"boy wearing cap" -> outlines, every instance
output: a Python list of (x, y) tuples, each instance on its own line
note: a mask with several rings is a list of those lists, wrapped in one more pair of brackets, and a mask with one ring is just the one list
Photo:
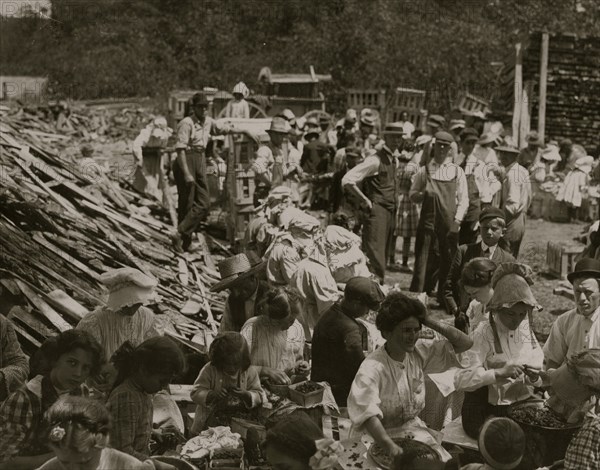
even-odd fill
[(352, 383), (361, 364), (364, 359), (364, 351), (368, 349), (366, 328), (355, 319), (368, 315), (370, 310), (377, 311), (384, 298), (384, 294), (377, 283), (369, 278), (361, 277), (354, 277), (347, 282), (344, 292), (344, 297), (333, 305), (324, 313), (316, 324), (312, 340), (312, 364), (311, 379), (317, 381), (325, 381), (330, 384), (337, 404), (345, 407)]
[(209, 104), (208, 98), (203, 93), (196, 93), (191, 100), (192, 115), (186, 117), (179, 122), (176, 133), (176, 141), (177, 159), (173, 165), (173, 174), (177, 186), (178, 196), (178, 223), (177, 232), (173, 237), (174, 248), (178, 251), (187, 251), (191, 244), (193, 234), (208, 215), (210, 204), (208, 188), (205, 154), (210, 135), (237, 134), (244, 134), (258, 143), (257, 138), (249, 131), (238, 129), (232, 126), (225, 126), (218, 123), (207, 115)]
[(516, 262), (515, 258), (508, 252), (497, 245), (506, 231), (506, 225), (503, 211), (489, 206), (482, 211), (479, 219), (481, 242), (460, 245), (456, 252), (445, 285), (445, 301), (448, 313), (456, 316), (461, 312), (465, 312), (468, 306), (468, 297), (465, 291), (460, 286), (460, 279), (464, 266), (473, 258), (486, 257), (498, 264), (506, 262)]
[(576, 354), (589, 349), (600, 348), (600, 261), (590, 258), (584, 258), (577, 263), (574, 271), (568, 275), (568, 279), (572, 284), (576, 304), (576, 308), (564, 313), (557, 318), (553, 324), (548, 338), (544, 346), (545, 366), (548, 369), (558, 368), (570, 357)]
[(525, 231), (525, 223), (526, 215), (532, 200), (532, 189), (530, 180), (530, 176), (527, 170), (517, 162), (519, 151), (514, 147), (506, 145), (495, 148), (500, 160), (504, 168), (504, 177), (502, 181), (502, 198), (500, 207), (504, 208), (507, 226), (507, 230), (504, 238), (509, 243), (511, 252), (515, 258), (518, 258), (520, 247)]
[(458, 246), (458, 233), (469, 204), (467, 182), (463, 169), (453, 162), (450, 145), (454, 140), (449, 133), (441, 131), (435, 134), (435, 142), (433, 150), (433, 159), (418, 171), (414, 178), (409, 194), (414, 203), (422, 203), (418, 229), (418, 235), (415, 248), (415, 266), (410, 291), (415, 292), (425, 292), (428, 261), (432, 245), (437, 238), (440, 254), (438, 300), (444, 306), (443, 298), (444, 286), (454, 254)]

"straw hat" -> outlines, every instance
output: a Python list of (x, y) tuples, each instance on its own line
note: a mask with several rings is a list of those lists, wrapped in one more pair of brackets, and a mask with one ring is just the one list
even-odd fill
[[(259, 273), (266, 266), (266, 262), (259, 259), (255, 253), (249, 251), (249, 256), (245, 253), (238, 254), (223, 260), (219, 262), (218, 269), (221, 276), (221, 280), (209, 289), (213, 292), (218, 292), (230, 288), (241, 281)], [(250, 257), (253, 258), (251, 263)]]
[(290, 130), (290, 125), (288, 121), (284, 118), (280, 117), (274, 117), (271, 122), (270, 128), (266, 131), (269, 133), (279, 133), (288, 134)]
[(145, 274), (134, 268), (127, 267), (108, 271), (100, 276), (100, 280), (107, 288), (109, 292), (109, 296), (107, 302), (107, 307), (114, 311), (137, 304), (141, 304), (145, 305), (157, 300), (155, 289), (158, 283), (156, 279)]
[(497, 136), (496, 134), (488, 132), (481, 135), (478, 142), (479, 145), (484, 145), (489, 144), (495, 141)]

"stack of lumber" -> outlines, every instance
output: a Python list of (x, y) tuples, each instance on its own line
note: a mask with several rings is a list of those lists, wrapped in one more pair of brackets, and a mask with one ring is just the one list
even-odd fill
[(169, 214), (162, 206), (130, 190), (131, 186), (123, 179), (117, 180), (89, 159), (85, 162), (69, 155), (69, 149), (80, 144), (74, 136), (56, 134), (53, 126), (36, 115), (21, 111), (3, 116), (0, 122), (0, 312), (12, 319), (25, 350), (34, 351), (48, 336), (72, 327), (87, 313), (104, 303), (106, 291), (99, 281), (100, 275), (107, 270), (127, 266), (136, 268), (157, 278), (162, 301), (152, 308), (164, 319), (167, 333), (196, 350), (202, 351), (215, 331), (224, 307), (224, 297), (211, 294), (208, 288), (219, 279), (206, 239), (199, 237), (200, 249), (192, 255), (178, 255), (171, 250)]
[[(600, 129), (600, 37), (580, 37), (573, 35), (551, 34), (549, 40), (545, 134), (550, 138), (559, 140), (569, 138), (575, 143), (583, 144), (591, 155), (597, 146)], [(531, 36), (523, 55), (523, 80), (539, 84), (540, 68), (541, 33), (536, 33)], [(532, 128), (537, 128), (538, 105), (539, 107), (537, 92), (533, 94), (532, 121)]]

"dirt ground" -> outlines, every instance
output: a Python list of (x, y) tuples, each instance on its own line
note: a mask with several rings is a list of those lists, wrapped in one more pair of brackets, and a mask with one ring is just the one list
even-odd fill
[[(550, 275), (546, 263), (546, 255), (548, 241), (563, 242), (576, 245), (574, 238), (579, 237), (588, 224), (582, 222), (570, 223), (555, 223), (537, 219), (529, 219), (527, 223), (527, 231), (521, 249), (520, 261), (530, 265), (535, 273), (535, 283), (533, 287), (533, 292), (537, 300), (544, 309), (534, 314), (534, 330), (538, 339), (543, 342), (548, 336), (551, 325), (556, 317), (565, 311), (573, 308), (573, 302), (565, 297), (552, 294), (553, 290), (559, 285), (560, 280)], [(402, 290), (408, 290), (411, 279), (411, 274), (391, 273), (386, 283), (393, 284), (398, 284)], [(432, 310), (438, 318), (451, 319), (441, 309)], [(401, 240), (398, 240), (398, 249), (401, 250)], [(397, 260), (401, 260), (401, 254), (397, 253)], [(410, 261), (415, 261), (412, 255)]]

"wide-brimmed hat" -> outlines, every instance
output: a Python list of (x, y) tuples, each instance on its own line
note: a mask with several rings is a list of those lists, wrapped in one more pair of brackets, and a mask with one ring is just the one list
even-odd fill
[(495, 310), (505, 308), (510, 308), (519, 303), (523, 303), (536, 309), (541, 309), (531, 290), (533, 283), (533, 272), (531, 268), (525, 264), (508, 262), (500, 264), (494, 274), (492, 281), (492, 285), (494, 292), (488, 306), (490, 310)]
[(392, 122), (394, 123), (390, 123), (386, 124), (385, 129), (385, 133), (388, 134), (399, 134), (404, 135), (405, 133), (403, 124), (400, 122)]
[(145, 305), (157, 300), (155, 289), (158, 283), (154, 277), (149, 276), (134, 268), (127, 267), (109, 271), (100, 275), (100, 282), (106, 286), (109, 292), (109, 296), (107, 302), (107, 307), (114, 311), (137, 304), (141, 304)]
[(368, 114), (364, 114), (366, 115), (362, 115), (360, 119), (361, 124), (368, 126), (374, 127), (375, 125), (375, 119), (372, 115)]
[(292, 110), (288, 108), (286, 108), (280, 113), (280, 117), (282, 117), (288, 121), (290, 122), (291, 121), (296, 119), (296, 117)]
[(561, 155), (560, 155), (558, 146), (549, 144), (544, 150), (541, 156), (541, 158), (548, 161), (557, 162), (561, 161), (562, 159)]
[(270, 128), (266, 131), (269, 133), (275, 133), (288, 134), (290, 130), (290, 125), (288, 121), (284, 118), (280, 117), (273, 117), (271, 123)]
[(527, 135), (526, 140), (527, 143), (532, 144), (541, 145), (542, 143), (539, 135), (537, 131), (532, 131)]
[(591, 156), (586, 156), (577, 159), (574, 164), (574, 167), (588, 174), (592, 171), (594, 162), (594, 158)]
[(316, 128), (320, 127), (319, 126), (318, 120), (314, 117), (309, 117), (311, 118), (306, 119), (304, 126), (305, 129), (313, 127)]
[(526, 438), (524, 433), (520, 426), (514, 421), (508, 418), (489, 418), (483, 425), (478, 437), (478, 442), (479, 450), (487, 464), (495, 469), (502, 470), (511, 470), (516, 468), (520, 463), (524, 455), (526, 444)]
[(497, 134), (489, 132), (482, 134), (479, 139), (478, 142), (479, 145), (485, 145), (491, 143), (495, 141), (497, 137)]
[[(230, 288), (234, 285), (258, 273), (265, 268), (266, 262), (250, 251), (249, 255), (245, 253), (241, 253), (225, 259), (218, 263), (218, 269), (221, 276), (221, 280), (210, 288), (211, 292), (218, 292)], [(252, 256), (252, 262), (250, 259)]]
[(320, 128), (318, 127), (311, 127), (305, 130), (304, 136), (307, 137), (311, 135), (314, 135), (319, 136), (321, 132)]
[(591, 278), (600, 279), (600, 260), (592, 258), (583, 258), (577, 262), (575, 266), (574, 271), (568, 274), (567, 278), (572, 284), (575, 279), (584, 277)]

